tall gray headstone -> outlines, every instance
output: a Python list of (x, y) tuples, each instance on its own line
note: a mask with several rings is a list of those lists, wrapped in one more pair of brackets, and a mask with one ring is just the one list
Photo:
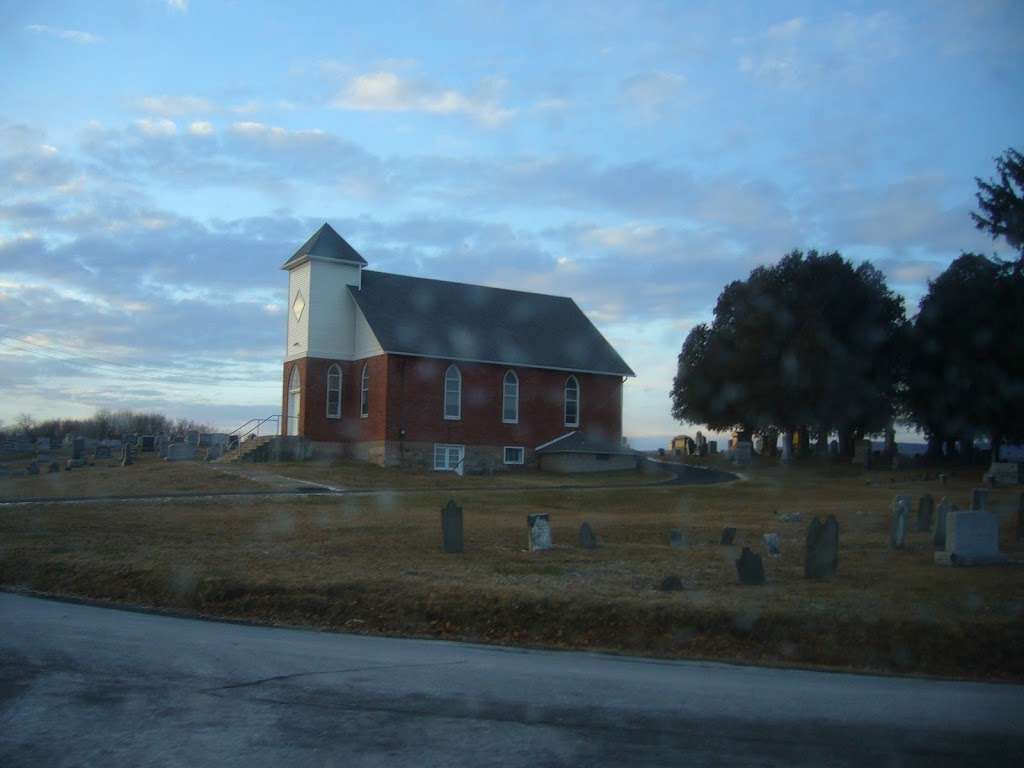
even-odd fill
[(596, 536), (592, 528), (588, 522), (583, 522), (580, 527), (579, 532), (579, 543), (581, 548), (586, 549), (595, 549), (597, 546), (597, 541)]
[(823, 524), (816, 516), (809, 525), (806, 540), (805, 577), (811, 579), (828, 579), (833, 577), (837, 570), (838, 561), (839, 523), (833, 515), (829, 515)]
[(937, 547), (945, 547), (948, 518), (949, 514), (956, 509), (947, 498), (943, 497), (938, 506), (934, 522), (933, 533), (933, 545)]
[(540, 514), (528, 515), (529, 543), (529, 547), (530, 551), (541, 551), (552, 548), (552, 540), (549, 516), (547, 513)]
[(442, 533), (442, 548), (445, 553), (462, 553), (464, 548), (463, 535), (463, 512), (461, 507), (451, 500), (441, 509)]
[(919, 498), (917, 519), (915, 530), (919, 532), (924, 532), (931, 531), (932, 527), (932, 520), (934, 513), (934, 499), (929, 493)]
[(736, 465), (747, 466), (752, 462), (753, 448), (752, 443), (748, 441), (738, 441), (733, 449), (732, 455), (733, 461)]
[(740, 558), (735, 561), (735, 563), (740, 582), (746, 585), (757, 585), (764, 584), (765, 578), (763, 563), (762, 558), (747, 547), (743, 547)]
[(944, 551), (935, 554), (935, 560), (937, 564), (965, 566), (1002, 564), (1007, 558), (999, 552), (999, 524), (995, 515), (986, 511), (955, 511), (948, 516), (946, 543)]
[(984, 488), (975, 488), (972, 492), (971, 509), (975, 511), (983, 511), (988, 509), (989, 490)]
[(71, 459), (76, 460), (83, 459), (85, 451), (85, 441), (84, 437), (77, 436), (72, 439), (71, 447), (72, 451)]
[(767, 533), (763, 535), (763, 540), (769, 554), (774, 557), (778, 557), (780, 554), (780, 538), (778, 533)]
[(902, 495), (897, 495), (893, 502), (889, 544), (891, 549), (899, 549), (904, 546), (908, 522), (912, 500), (910, 496)]

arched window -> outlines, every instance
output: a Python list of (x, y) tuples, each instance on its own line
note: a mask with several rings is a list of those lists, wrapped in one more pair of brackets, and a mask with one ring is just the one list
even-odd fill
[(566, 382), (564, 396), (564, 422), (565, 426), (579, 426), (580, 420), (580, 388), (576, 377), (570, 376)]
[(369, 373), (367, 365), (364, 364), (361, 375), (360, 400), (360, 415), (363, 419), (368, 416), (369, 378)]
[(518, 423), (519, 387), (518, 378), (514, 371), (508, 370), (503, 379), (502, 420), (505, 423)]
[(449, 420), (459, 420), (461, 416), (461, 374), (458, 368), (453, 364), (448, 367), (445, 373), (444, 382), (444, 419)]
[(297, 436), (299, 433), (299, 421), (301, 402), (301, 384), (299, 371), (299, 367), (296, 363), (292, 368), (289, 380), (288, 391), (287, 425), (286, 434), (290, 436)]
[(329, 367), (327, 375), (327, 389), (326, 406), (328, 418), (340, 418), (342, 414), (342, 373), (340, 368), (336, 363)]

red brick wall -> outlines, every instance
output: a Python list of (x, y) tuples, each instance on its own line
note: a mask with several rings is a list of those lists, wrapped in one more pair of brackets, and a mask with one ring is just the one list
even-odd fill
[[(385, 439), (385, 407), (387, 387), (387, 372), (386, 356), (381, 355), (358, 361), (341, 361), (319, 358), (302, 358), (284, 364), (283, 377), (282, 424), (287, 425), (288, 383), (293, 366), (298, 366), (302, 384), (299, 431), (300, 435), (316, 441), (333, 442), (361, 442)], [(337, 419), (326, 417), (327, 372), (331, 365), (337, 363), (342, 371), (342, 417)], [(369, 412), (366, 418), (360, 418), (360, 391), (362, 367), (365, 362), (370, 374)]]
[[(564, 426), (564, 386), (569, 373), (539, 369), (511, 367), (519, 378), (519, 424), (505, 424), (502, 420), (502, 383), (509, 366), (457, 363), (462, 375), (462, 411), (460, 421), (443, 419), (443, 378), (450, 361), (391, 355), (383, 355), (352, 362), (306, 357), (283, 365), (282, 424), (287, 425), (287, 389), (292, 366), (298, 366), (303, 387), (299, 434), (312, 440), (330, 442), (359, 442), (384, 440), (475, 445), (535, 447), (576, 428)], [(621, 377), (592, 374), (575, 374), (580, 386), (580, 429), (618, 442), (621, 436)], [(326, 387), (328, 367), (337, 361), (343, 374), (341, 419), (329, 419), (326, 415)], [(370, 370), (369, 417), (359, 417), (360, 375), (364, 361)]]
[[(463, 363), (457, 363), (462, 375), (462, 411), (460, 421), (443, 419), (443, 375), (451, 361), (388, 355), (388, 380), (390, 384), (387, 420), (387, 439), (414, 441), (535, 447), (575, 428), (564, 426), (563, 393), (568, 373), (540, 369), (512, 367), (519, 379), (519, 424), (505, 424), (502, 420), (502, 383), (509, 366)], [(621, 436), (621, 377), (591, 374), (575, 374), (580, 386), (580, 429), (618, 441)]]

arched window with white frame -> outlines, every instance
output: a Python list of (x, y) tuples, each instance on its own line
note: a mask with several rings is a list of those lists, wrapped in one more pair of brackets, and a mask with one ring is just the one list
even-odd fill
[(579, 383), (575, 376), (570, 376), (566, 381), (564, 393), (564, 425), (576, 427), (580, 425), (580, 388)]
[(444, 378), (444, 394), (443, 415), (445, 420), (461, 420), (461, 391), (462, 377), (458, 367), (453, 364), (447, 368)]
[(293, 364), (289, 379), (287, 405), (287, 415), (286, 434), (289, 436), (295, 436), (299, 435), (301, 399), (301, 382), (298, 364)]
[(502, 390), (503, 394), (502, 401), (502, 419), (503, 423), (515, 424), (518, 423), (519, 408), (519, 381), (515, 372), (509, 369), (504, 376)]
[(336, 419), (341, 417), (342, 413), (342, 372), (340, 366), (336, 364), (332, 364), (329, 368), (327, 373), (326, 404), (326, 414), (328, 418)]
[(360, 390), (360, 417), (365, 419), (368, 415), (369, 383), (369, 373), (367, 365), (365, 363), (362, 368)]

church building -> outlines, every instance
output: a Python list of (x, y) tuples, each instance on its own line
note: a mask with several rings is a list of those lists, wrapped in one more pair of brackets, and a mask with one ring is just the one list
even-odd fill
[(283, 370), (282, 432), (311, 441), (317, 451), (393, 466), (416, 466), (457, 472), (494, 470), (536, 465), (557, 471), (585, 471), (635, 466), (636, 454), (622, 446), (622, 386), (634, 373), (571, 298), (385, 273), (367, 269), (367, 261), (326, 222), (281, 267), (288, 272), (287, 345)]

